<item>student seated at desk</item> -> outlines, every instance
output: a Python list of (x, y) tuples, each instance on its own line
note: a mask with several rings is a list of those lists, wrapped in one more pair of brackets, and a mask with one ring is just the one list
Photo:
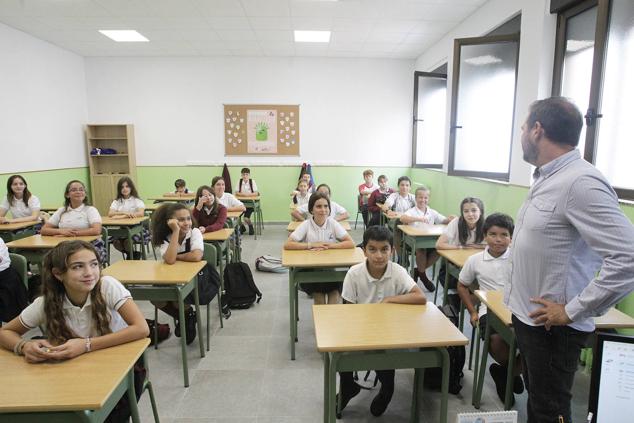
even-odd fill
[(199, 187), (196, 194), (195, 206), (192, 210), (193, 217), (201, 233), (218, 231), (223, 228), (227, 219), (227, 209), (217, 201), (215, 196), (211, 187), (204, 185)]
[[(403, 267), (391, 261), (393, 244), (391, 231), (383, 226), (370, 226), (364, 233), (362, 246), (366, 257), (365, 262), (352, 266), (347, 273), (343, 283), (343, 291), (342, 296), (345, 303), (359, 304), (380, 303), (417, 304), (421, 305), (426, 303), (426, 298), (421, 290)], [(394, 384), (395, 370), (376, 370), (377, 377), (381, 384), (379, 392), (373, 400), (370, 406), (371, 413), (375, 416), (380, 416), (385, 412), (394, 392)], [(340, 392), (337, 396), (337, 402), (341, 396), (341, 412), (345, 408), (349, 401), (360, 392), (361, 387), (354, 382), (352, 372), (340, 372)]]
[[(299, 179), (298, 182), (304, 181), (307, 185), (307, 191), (309, 195), (312, 194), (316, 192), (316, 188), (314, 184), (311, 179), (311, 174), (307, 173), (303, 173)], [(299, 190), (297, 189), (291, 192), (291, 197), (292, 197), (298, 194)]]
[(392, 210), (396, 212), (403, 213), (415, 206), (415, 200), (414, 195), (410, 193), (411, 185), (411, 181), (409, 177), (405, 176), (398, 177), (398, 192), (393, 193), (388, 196), (381, 208), (384, 211)]
[[(25, 179), (20, 175), (11, 175), (7, 181), (7, 194), (0, 204), (0, 224), (7, 223), (13, 223), (37, 221), (40, 219), (40, 200), (36, 196), (31, 194), (29, 190)], [(7, 212), (11, 213), (12, 218), (7, 217)]]
[(186, 186), (186, 181), (180, 178), (175, 180), (174, 184), (175, 188), (175, 192), (168, 192), (164, 194), (164, 196), (169, 197), (177, 197), (181, 196), (185, 194), (189, 194), (189, 190)]
[(239, 211), (246, 211), (245, 205), (231, 194), (225, 192), (225, 182), (223, 178), (219, 176), (217, 176), (212, 179), (212, 187), (217, 201), (221, 204), (226, 207), (228, 212)]
[(483, 203), (479, 198), (467, 197), (461, 201), (460, 208), (460, 217), (451, 221), (448, 225), (444, 232), (438, 239), (436, 245), (436, 249), (451, 249), (474, 248), (485, 248), (486, 244), (484, 240), (483, 226), (485, 212)]
[[(509, 246), (513, 235), (514, 225), (512, 217), (499, 213), (494, 213), (487, 217), (483, 225), (484, 238), (487, 246), (485, 250), (469, 257), (459, 275), (458, 294), (469, 312), (471, 323), (473, 327), (479, 326), (481, 337), (484, 341), (487, 315), (486, 305), (474, 306), (469, 288), (471, 284), (477, 281), (480, 290), (487, 291), (494, 290), (503, 291), (511, 276), (511, 251)], [(491, 328), (489, 351), (496, 363), (491, 364), (489, 371), (494, 381), (499, 398), (504, 404), (508, 361), (509, 361), (509, 347), (502, 338)], [(524, 386), (520, 373), (521, 369), (521, 359), (518, 355), (514, 364), (515, 376), (513, 386), (513, 392), (519, 394), (523, 392)], [(512, 397), (512, 405), (516, 399)]]
[(296, 194), (293, 195), (292, 199), (292, 203), (297, 207), (304, 206), (302, 205), (307, 205), (311, 194), (308, 188), (308, 182), (304, 181), (305, 180), (300, 180), (297, 185)]
[[(161, 257), (166, 264), (173, 264), (178, 260), (192, 262), (202, 261), (204, 248), (201, 231), (197, 228), (193, 227), (191, 210), (183, 203), (167, 203), (157, 208), (152, 217), (152, 244), (160, 249)], [(179, 313), (178, 304), (174, 301), (166, 302), (151, 302), (157, 307), (175, 319), (175, 335), (180, 338), (182, 325), (179, 319)], [(196, 339), (196, 311), (189, 304), (185, 311), (185, 318), (186, 344), (190, 344)]]
[(377, 190), (378, 186), (374, 184), (373, 179), (374, 173), (371, 169), (366, 169), (363, 173), (364, 182), (358, 186), (359, 196), (359, 208), (361, 211), (364, 223), (367, 228), (369, 222), (368, 213), (368, 202), (369, 198), (373, 191)]
[[(291, 234), (284, 245), (284, 249), (295, 250), (310, 250), (317, 251), (329, 249), (337, 249), (354, 248), (354, 242), (348, 233), (337, 221), (330, 217), (330, 200), (326, 194), (318, 192), (311, 196), (308, 205), (309, 212), (313, 217), (305, 221)], [(309, 294), (313, 294), (314, 304), (339, 304), (341, 289), (341, 283), (333, 282), (324, 282), (322, 283), (307, 283), (302, 285), (302, 289)]]
[[(342, 221), (348, 219), (349, 215), (346, 209), (341, 206), (337, 203), (331, 200), (331, 192), (329, 186), (326, 184), (320, 184), (317, 189), (317, 193), (321, 193), (326, 195), (329, 200), (330, 216), (337, 221)], [(299, 221), (303, 221), (308, 218), (309, 210), (308, 203), (307, 205), (301, 206), (292, 211), (291, 214), (293, 218)]]
[[(402, 223), (413, 226), (421, 226), (424, 224), (429, 224), (433, 225), (440, 224), (447, 224), (453, 220), (455, 216), (445, 217), (433, 209), (428, 206), (430, 196), (430, 192), (427, 187), (421, 186), (416, 189), (415, 194), (416, 206), (410, 209), (403, 214), (400, 219)], [(425, 271), (434, 264), (439, 257), (435, 249), (417, 249), (416, 254), (416, 263), (417, 267), (416, 271), (423, 284), (428, 291), (433, 292), (435, 289), (433, 282), (428, 278)]]
[[(145, 212), (145, 207), (144, 202), (140, 199), (132, 179), (126, 176), (119, 179), (117, 186), (117, 198), (112, 202), (107, 216), (115, 219), (119, 219), (139, 217), (143, 217)], [(120, 238), (113, 240), (112, 245), (124, 254), (130, 256), (130, 251), (127, 250), (127, 238)], [(141, 242), (144, 244), (149, 243), (151, 238), (148, 228), (143, 228), (142, 234), (136, 234), (132, 236), (133, 241), (137, 243)], [(141, 252), (133, 252), (132, 255), (135, 260), (141, 259)]]
[(372, 192), (368, 200), (368, 210), (370, 217), (368, 226), (372, 226), (379, 225), (381, 220), (381, 214), (382, 210), (381, 206), (385, 203), (390, 194), (394, 193), (394, 190), (388, 186), (388, 178), (384, 175), (380, 175), (378, 178), (378, 182), (379, 188)]
[[(88, 205), (85, 186), (81, 181), (73, 180), (66, 185), (64, 196), (64, 206), (58, 209), (43, 226), (41, 231), (41, 235), (50, 236), (58, 236), (71, 237), (80, 236), (101, 235), (102, 228), (101, 221), (101, 216), (96, 208)], [(107, 258), (107, 253), (104, 241), (100, 238), (92, 242), (97, 251), (99, 259), (101, 263), (105, 262)]]
[[(257, 197), (259, 194), (256, 183), (250, 176), (250, 169), (245, 167), (241, 171), (241, 178), (236, 185), (235, 189), (235, 193), (247, 197)], [(249, 229), (249, 235), (254, 235), (254, 228), (250, 218), (253, 212), (254, 208), (247, 208), (243, 216), (244, 222), (248, 225)], [(242, 224), (240, 230), (245, 233), (246, 229)]]
[[(112, 276), (101, 276), (100, 262), (94, 248), (90, 243), (75, 240), (60, 243), (44, 257), (42, 283), (43, 294), (0, 330), (0, 346), (23, 357), (30, 363), (66, 360), (94, 351), (141, 339), (149, 335), (148, 325), (128, 290)], [(127, 398), (113, 409), (107, 421), (128, 421)], [(21, 338), (28, 330), (43, 326), (46, 339), (29, 340)], [(137, 373), (135, 369), (135, 378), (144, 376), (144, 371)], [(77, 375), (77, 377), (90, 377), (90, 375)], [(142, 359), (136, 365), (142, 365)]]
[(12, 267), (8, 249), (2, 238), (0, 238), (0, 322), (8, 322), (15, 318), (28, 304), (28, 295), (27, 290), (17, 271)]

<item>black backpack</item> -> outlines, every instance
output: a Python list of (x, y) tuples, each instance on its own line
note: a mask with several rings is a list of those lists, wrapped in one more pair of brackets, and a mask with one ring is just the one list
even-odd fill
[[(451, 346), (447, 348), (449, 355), (449, 383), (448, 392), (452, 394), (457, 395), (462, 388), (461, 380), (464, 375), (463, 370), (466, 358), (466, 351), (465, 346)], [(431, 389), (440, 391), (442, 380), (442, 367), (435, 368), (425, 368), (424, 385)], [(449, 304), (440, 308), (444, 315), (451, 320), (454, 325), (458, 327), (458, 313)]]
[(255, 301), (259, 303), (263, 295), (256, 286), (249, 266), (243, 262), (237, 263), (231, 263), (227, 264), (224, 270), (224, 275), (225, 293), (222, 297), (227, 299), (228, 306), (235, 309), (246, 309), (251, 307)]

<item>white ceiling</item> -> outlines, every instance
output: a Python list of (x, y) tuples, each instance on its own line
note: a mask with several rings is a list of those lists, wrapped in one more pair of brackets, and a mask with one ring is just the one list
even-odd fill
[[(487, 0), (343, 0), (335, 1), (313, 0), (0, 0), (0, 22), (84, 56), (299, 56), (415, 58), (483, 4)], [(98, 33), (99, 29), (135, 29), (148, 38), (150, 43), (117, 43)], [(331, 42), (327, 44), (294, 43), (293, 30), (332, 30)]]

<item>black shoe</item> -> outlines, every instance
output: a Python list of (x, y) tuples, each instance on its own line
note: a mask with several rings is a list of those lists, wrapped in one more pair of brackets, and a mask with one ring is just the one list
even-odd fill
[[(489, 368), (489, 372), (494, 380), (496, 387), (496, 391), (501, 402), (504, 403), (505, 401), (506, 379), (507, 373), (507, 369), (499, 364), (493, 363)], [(515, 398), (513, 394), (511, 394), (511, 406), (513, 406), (515, 402)]]
[[(189, 345), (195, 340), (196, 336), (196, 314), (195, 309), (191, 308), (186, 310), (185, 314), (186, 336), (186, 344)], [(175, 320), (175, 328), (174, 333), (177, 338), (181, 336), (180, 326), (180, 322), (177, 320)]]
[(524, 392), (524, 385), (522, 377), (520, 375), (514, 376), (513, 391), (516, 394), (520, 394)]
[(254, 235), (255, 231), (254, 233), (254, 229), (253, 225), (248, 225), (249, 229), (249, 235)]
[(239, 230), (241, 234), (244, 234), (246, 232), (246, 228), (244, 224), (242, 224), (239, 226)]
[(423, 272), (418, 272), (418, 269), (416, 269), (417, 274), (421, 281), (425, 287), (429, 292), (434, 292), (435, 290), (435, 286), (433, 282), (428, 279), (427, 275)]
[(133, 260), (141, 260), (142, 258), (142, 253), (137, 251), (134, 251), (132, 255), (133, 255)]
[(351, 385), (350, 392), (346, 392), (344, 396), (341, 392), (336, 395), (336, 399), (335, 406), (339, 403), (339, 398), (341, 395), (341, 407), (336, 416), (339, 419), (341, 419), (343, 409), (344, 409), (352, 398), (359, 394), (361, 388), (358, 384), (354, 383), (355, 384)]
[(394, 389), (394, 385), (385, 386), (382, 382), (379, 392), (373, 400), (371, 404), (370, 409), (372, 415), (377, 417), (382, 415), (386, 410), (390, 402), (393, 395)]

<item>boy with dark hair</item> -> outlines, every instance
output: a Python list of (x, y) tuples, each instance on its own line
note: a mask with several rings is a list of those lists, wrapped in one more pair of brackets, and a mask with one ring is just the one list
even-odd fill
[[(344, 280), (342, 296), (345, 303), (360, 304), (375, 303), (426, 304), (426, 298), (421, 290), (403, 267), (391, 261), (393, 244), (391, 231), (382, 226), (371, 226), (364, 232), (362, 246), (366, 257), (365, 261), (350, 268)], [(394, 390), (394, 369), (376, 371), (378, 379), (381, 383), (380, 391), (371, 403), (370, 410), (374, 416), (379, 416), (384, 413), (392, 397)], [(352, 372), (340, 372), (340, 382), (341, 412), (349, 401), (360, 392), (361, 387), (354, 382)]]
[[(241, 178), (236, 185), (234, 192), (238, 195), (245, 197), (257, 197), (259, 194), (256, 182), (250, 176), (250, 169), (246, 167), (241, 169)], [(251, 216), (254, 210), (251, 206), (247, 208), (243, 215), (244, 222), (248, 225), (249, 231), (249, 235), (255, 234), (253, 225), (251, 220)], [(246, 232), (246, 228), (243, 223), (240, 227), (242, 233)]]
[[(493, 213), (486, 218), (483, 227), (484, 239), (487, 245), (484, 251), (478, 253), (468, 258), (459, 275), (458, 293), (470, 314), (470, 319), (473, 326), (479, 325), (481, 338), (484, 339), (487, 315), (487, 307), (480, 304), (479, 311), (472, 301), (469, 287), (476, 279), (480, 290), (487, 291), (494, 290), (503, 291), (511, 276), (511, 251), (509, 247), (514, 229), (514, 223), (510, 216), (500, 213)], [(496, 385), (496, 389), (500, 400), (504, 403), (508, 362), (509, 362), (509, 347), (499, 334), (492, 330), (490, 339), (489, 352), (496, 362), (490, 366), (489, 371)], [(513, 385), (513, 391), (518, 394), (522, 393), (524, 389), (523, 382), (520, 375), (521, 361), (518, 355), (514, 367), (516, 373)]]

